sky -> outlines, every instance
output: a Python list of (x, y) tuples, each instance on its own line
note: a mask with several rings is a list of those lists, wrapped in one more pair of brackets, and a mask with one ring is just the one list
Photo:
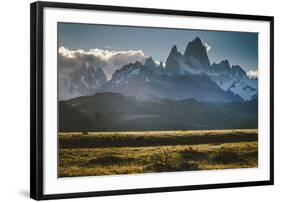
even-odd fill
[(231, 65), (239, 65), (247, 72), (254, 74), (258, 67), (258, 33), (213, 31), (201, 30), (175, 29), (160, 28), (105, 25), (65, 23), (58, 23), (58, 40), (59, 52), (68, 55), (73, 53), (78, 50), (86, 56), (90, 55), (111, 61), (104, 67), (108, 78), (113, 72), (114, 66), (119, 66), (116, 68), (121, 68), (120, 66), (125, 64), (134, 60), (144, 60), (144, 58), (151, 56), (154, 60), (165, 62), (173, 45), (176, 45), (181, 53), (184, 53), (187, 44), (196, 37), (200, 37), (207, 48), (208, 55), (211, 63), (217, 63), (227, 58)]

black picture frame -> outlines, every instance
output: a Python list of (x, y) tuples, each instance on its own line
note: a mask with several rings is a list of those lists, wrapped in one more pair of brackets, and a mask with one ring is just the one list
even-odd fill
[[(200, 12), (177, 10), (160, 9), (140, 8), (131, 7), (109, 6), (82, 4), (68, 3), (46, 2), (36, 2), (31, 4), (30, 11), (30, 44), (31, 48), (30, 57), (31, 64), (30, 77), (30, 158), (30, 197), (37, 200), (57, 199), (83, 197), (87, 197), (113, 195), (134, 194), (146, 193), (163, 192), (180, 191), (206, 189), (253, 186), (266, 185), (274, 185), (274, 85), (274, 30), (274, 17), (270, 16), (246, 15), (208, 12)], [(204, 185), (179, 186), (169, 187), (161, 187), (124, 190), (102, 191), (75, 193), (45, 195), (43, 192), (43, 113), (43, 46), (43, 9), (47, 7), (52, 8), (73, 9), (111, 11), (118, 11), (134, 13), (162, 14), (167, 15), (189, 16), (218, 18), (231, 19), (266, 21), (270, 23), (270, 108), (270, 134), (270, 180), (264, 181), (255, 181), (235, 183), (210, 184)]]

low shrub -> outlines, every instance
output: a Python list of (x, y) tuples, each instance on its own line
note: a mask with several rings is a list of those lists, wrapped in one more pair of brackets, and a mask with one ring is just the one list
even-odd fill
[(229, 163), (240, 163), (244, 160), (242, 158), (241, 159), (237, 153), (230, 150), (220, 150), (222, 151), (218, 151), (214, 156), (213, 154), (212, 160), (213, 162), (218, 163), (228, 164)]
[(103, 156), (91, 159), (88, 161), (88, 165), (92, 166), (93, 165), (97, 165), (101, 164), (102, 165), (110, 165), (117, 164), (130, 163), (135, 160), (132, 158), (117, 157), (119, 156), (106, 155), (108, 156)]

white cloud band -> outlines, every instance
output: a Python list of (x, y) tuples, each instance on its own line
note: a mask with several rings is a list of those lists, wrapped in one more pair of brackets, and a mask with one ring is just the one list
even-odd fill
[(250, 78), (258, 78), (258, 70), (250, 70), (247, 72), (247, 76)]
[(130, 63), (134, 63), (136, 60), (142, 63), (145, 61), (146, 57), (143, 51), (141, 50), (116, 51), (105, 50), (99, 49), (91, 49), (87, 51), (83, 50), (71, 50), (64, 47), (59, 47), (59, 73), (66, 73), (78, 68), (82, 68), (83, 64), (88, 66), (92, 66), (98, 68), (102, 68), (106, 75), (107, 79), (111, 79), (112, 75), (115, 71), (115, 70), (120, 69), (124, 65)]

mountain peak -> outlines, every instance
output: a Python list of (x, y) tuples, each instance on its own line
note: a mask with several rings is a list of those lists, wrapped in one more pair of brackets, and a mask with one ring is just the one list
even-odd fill
[(178, 46), (174, 45), (171, 50), (170, 54), (177, 54), (178, 52), (177, 47)]
[(211, 69), (214, 73), (221, 74), (231, 74), (231, 68), (228, 60), (223, 60), (219, 63), (213, 63), (211, 67)]
[(161, 60), (160, 63), (158, 67), (160, 68), (164, 68), (163, 62)]
[(148, 67), (154, 67), (152, 68), (156, 67), (155, 63), (152, 57), (148, 57), (150, 58), (147, 58), (144, 65)]
[(197, 37), (191, 42), (194, 43), (198, 44), (203, 45), (202, 40), (198, 37)]
[(233, 65), (231, 68), (231, 69), (233, 76), (240, 78), (240, 77), (245, 76), (247, 77), (246, 72), (238, 65)]
[(223, 60), (219, 63), (227, 67), (230, 67), (229, 61), (226, 59), (224, 60)]
[(193, 41), (189, 42), (184, 53), (184, 56), (186, 59), (187, 62), (190, 58), (194, 58), (200, 63), (204, 66), (210, 67), (210, 62), (207, 54), (206, 49), (202, 42), (202, 40), (198, 37), (196, 37)]
[(182, 57), (181, 53), (179, 51), (178, 53), (177, 47), (178, 46), (174, 45), (171, 50), (169, 55), (166, 61), (166, 69), (169, 73), (174, 74), (179, 74), (180, 72), (179, 63), (178, 61), (180, 57)]

